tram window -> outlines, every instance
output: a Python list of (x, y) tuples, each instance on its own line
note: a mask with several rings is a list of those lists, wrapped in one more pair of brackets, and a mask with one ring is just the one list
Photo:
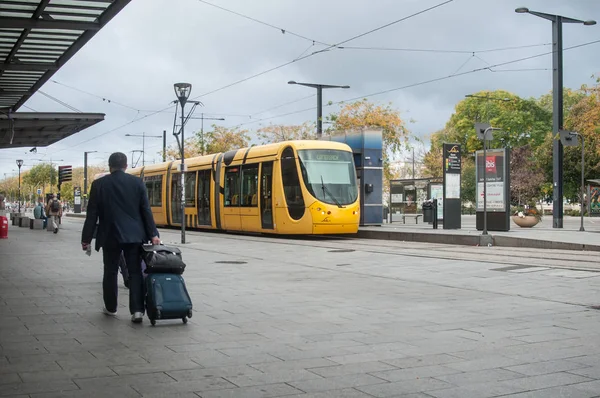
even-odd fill
[(251, 165), (246, 165), (242, 166), (242, 182), (241, 201), (240, 205), (246, 207), (258, 207), (258, 164), (253, 164)]
[(225, 175), (225, 183), (224, 190), (225, 206), (229, 207), (232, 206), (240, 206), (240, 170), (239, 166), (226, 168)]
[(196, 172), (186, 172), (185, 175), (185, 207), (195, 207), (196, 182)]
[(162, 207), (162, 180), (163, 176), (161, 175), (159, 176), (148, 176), (143, 178), (148, 194), (149, 202), (151, 207)]
[(293, 219), (298, 220), (304, 215), (305, 207), (298, 174), (298, 170), (292, 147), (286, 147), (282, 153), (281, 160), (281, 165), (282, 179), (286, 201), (288, 206), (288, 210), (290, 215)]

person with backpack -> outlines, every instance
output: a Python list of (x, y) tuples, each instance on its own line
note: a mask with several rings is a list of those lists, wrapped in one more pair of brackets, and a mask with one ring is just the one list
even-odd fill
[(53, 194), (52, 198), (48, 202), (46, 212), (50, 219), (52, 223), (53, 230), (55, 234), (58, 232), (59, 217), (63, 216), (62, 215), (62, 204), (58, 199), (56, 194)]

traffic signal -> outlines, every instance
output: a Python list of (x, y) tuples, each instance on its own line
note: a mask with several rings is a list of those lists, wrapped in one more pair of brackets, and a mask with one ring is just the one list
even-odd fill
[(72, 181), (72, 166), (68, 165), (70, 166), (59, 166), (58, 169), (58, 183), (59, 187), (64, 182)]

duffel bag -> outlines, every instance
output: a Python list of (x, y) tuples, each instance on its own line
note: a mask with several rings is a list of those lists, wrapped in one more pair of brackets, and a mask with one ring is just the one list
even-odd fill
[(181, 252), (178, 248), (162, 245), (142, 244), (141, 255), (146, 267), (146, 273), (151, 274), (158, 273), (183, 274), (186, 266), (181, 257)]

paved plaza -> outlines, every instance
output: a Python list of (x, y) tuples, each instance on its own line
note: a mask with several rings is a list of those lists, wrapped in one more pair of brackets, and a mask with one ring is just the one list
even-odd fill
[[(188, 266), (184, 275), (194, 304), (194, 315), (186, 326), (180, 321), (160, 321), (153, 328), (146, 317), (141, 325), (131, 323), (127, 307), (127, 291), (121, 284), (119, 314), (116, 319), (101, 314), (101, 253), (86, 257), (79, 244), (82, 219), (65, 218), (59, 234), (10, 226), (8, 240), (0, 240), (0, 396), (41, 398), (60, 397), (342, 397), (479, 398), (505, 396), (513, 398), (554, 397), (600, 397), (600, 311), (592, 307), (600, 304), (600, 266), (595, 252), (537, 250), (522, 248), (458, 246), (409, 242), (332, 238), (287, 239), (217, 233), (187, 232), (188, 245), (181, 247)], [(178, 230), (161, 230), (163, 242), (177, 244), (180, 236)]]

